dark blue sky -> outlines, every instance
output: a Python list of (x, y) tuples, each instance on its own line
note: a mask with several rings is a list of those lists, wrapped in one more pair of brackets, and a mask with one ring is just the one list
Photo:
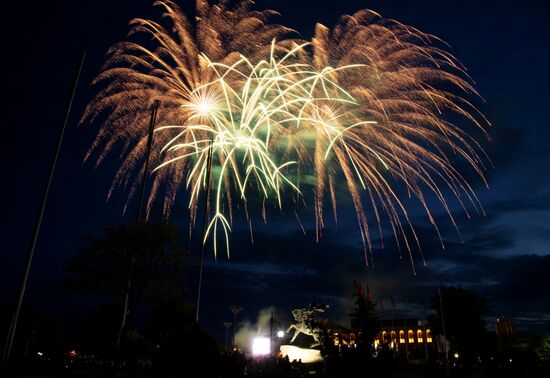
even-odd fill
[[(496, 167), (488, 172), (489, 191), (474, 180), (487, 216), (457, 220), (465, 242), (461, 243), (444, 216), (439, 223), (448, 249), (442, 251), (434, 231), (426, 226), (424, 216), (412, 217), (420, 236), (428, 267), (420, 267), (415, 278), (407, 260), (401, 261), (390, 243), (384, 251), (374, 251), (376, 268), (365, 268), (362, 249), (352, 210), (344, 204), (339, 213), (344, 220), (336, 227), (329, 225), (321, 242), (316, 244), (311, 231), (304, 237), (293, 217), (271, 219), (267, 226), (256, 227), (255, 244), (251, 246), (246, 232), (237, 230), (233, 235), (232, 260), (221, 258), (216, 263), (209, 256), (205, 274), (203, 311), (205, 325), (218, 336), (224, 332), (221, 322), (232, 318), (228, 308), (233, 303), (245, 307), (241, 317), (254, 320), (259, 310), (272, 306), (285, 317), (292, 307), (307, 305), (312, 300), (333, 304), (328, 316), (347, 324), (346, 309), (351, 300), (353, 278), (367, 283), (384, 305), (384, 316), (389, 316), (389, 296), (396, 300), (396, 315), (407, 314), (422, 317), (429, 311), (428, 299), (435, 294), (438, 285), (462, 285), (489, 299), (489, 324), (499, 315), (514, 318), (524, 333), (539, 328), (550, 332), (550, 245), (550, 127), (550, 73), (550, 26), (550, 6), (544, 1), (264, 1), (259, 0), (256, 7), (278, 9), (282, 16), (273, 20), (299, 30), (305, 39), (310, 37), (316, 21), (332, 27), (339, 16), (366, 7), (442, 38), (451, 45), (453, 54), (466, 66), (485, 102), (478, 105), (494, 125), (490, 131), (493, 141), (484, 145)], [(150, 1), (127, 1), (33, 2), (6, 5), (3, 35), (3, 160), (2, 199), (4, 209), (0, 273), (1, 307), (13, 301), (54, 146), (62, 120), (70, 79), (81, 48), (86, 47), (88, 54), (52, 188), (32, 271), (27, 301), (48, 307), (66, 318), (81, 311), (81, 297), (61, 291), (59, 284), (68, 257), (73, 253), (82, 235), (100, 233), (103, 226), (119, 224), (130, 218), (122, 216), (124, 193), (117, 193), (109, 203), (105, 200), (116, 163), (116, 158), (96, 169), (82, 159), (98, 129), (76, 125), (85, 104), (93, 94), (88, 85), (99, 70), (108, 47), (124, 38), (130, 18), (152, 16)], [(184, 225), (182, 211), (176, 210), (172, 221)], [(195, 282), (190, 278), (189, 287), (194, 290)]]

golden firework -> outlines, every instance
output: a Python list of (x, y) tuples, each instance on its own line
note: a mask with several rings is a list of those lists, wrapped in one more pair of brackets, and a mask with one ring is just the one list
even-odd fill
[(222, 230), (228, 252), (234, 202), (239, 201), (246, 208), (249, 193), (258, 193), (263, 204), (271, 198), (282, 209), (285, 188), (308, 201), (302, 178), (311, 176), (317, 239), (323, 232), (325, 196), (329, 195), (334, 215), (337, 220), (336, 202), (342, 190), (347, 190), (353, 202), (366, 253), (372, 249), (371, 228), (376, 227), (382, 242), (382, 223), (387, 219), (398, 246), (404, 245), (413, 263), (411, 240), (421, 249), (399, 190), (403, 188), (419, 201), (438, 234), (438, 229), (426, 198), (429, 192), (439, 201), (456, 228), (456, 223), (444, 191), (450, 191), (469, 217), (468, 204), (479, 212), (483, 211), (470, 184), (455, 167), (458, 160), (465, 160), (486, 184), (484, 174), (486, 157), (478, 142), (462, 128), (468, 122), (485, 133), (484, 126), (489, 124), (468, 98), (479, 97), (464, 69), (437, 38), (367, 10), (343, 17), (332, 30), (318, 24), (311, 42), (284, 38), (290, 29), (267, 23), (272, 11), (253, 11), (249, 2), (241, 2), (231, 9), (224, 1), (210, 7), (207, 1), (197, 1), (197, 21), (192, 24), (176, 5), (169, 1), (158, 1), (168, 26), (142, 19), (132, 21), (132, 34), (144, 34), (152, 39), (152, 49), (135, 42), (123, 42), (112, 49), (105, 68), (94, 83), (103, 87), (87, 109), (83, 119), (92, 121), (98, 117), (105, 121), (89, 154), (99, 151), (98, 163), (117, 145), (121, 143), (123, 160), (112, 186), (129, 187), (132, 196), (138, 165), (145, 155), (148, 109), (154, 100), (161, 100), (152, 158), (157, 166), (148, 207), (156, 197), (163, 198), (163, 212), (168, 215), (178, 189), (183, 182), (189, 190), (189, 208), (194, 222), (199, 194), (204, 189), (210, 140), (213, 153), (213, 214), (209, 222), (207, 235), (214, 235), (214, 252), (217, 248), (217, 233)]

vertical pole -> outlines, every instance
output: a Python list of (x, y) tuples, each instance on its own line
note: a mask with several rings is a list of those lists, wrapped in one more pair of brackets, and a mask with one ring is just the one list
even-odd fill
[(227, 349), (228, 333), (228, 329), (226, 326), (225, 331), (225, 350), (227, 353)]
[(270, 325), (270, 351), (272, 351), (273, 345), (273, 330), (274, 318), (273, 311), (271, 312)]
[(236, 322), (237, 312), (234, 312), (233, 330), (233, 334), (232, 347), (234, 348), (236, 345), (236, 339), (235, 341), (236, 335), (236, 329), (237, 327)]
[(409, 334), (407, 326), (407, 320), (405, 317), (404, 321), (406, 338), (405, 351), (406, 362), (408, 363), (409, 359), (409, 347), (408, 349), (409, 341)]
[[(391, 329), (395, 329), (395, 325), (394, 321), (395, 315), (394, 316), (395, 310), (395, 304), (393, 298), (393, 296), (391, 296), (392, 303), (392, 307), (391, 324)], [(390, 341), (391, 339), (391, 330), (390, 332)]]
[(199, 316), (201, 293), (202, 286), (203, 266), (204, 259), (205, 241), (205, 235), (207, 222), (208, 210), (208, 203), (210, 187), (211, 168), (212, 164), (213, 146), (213, 141), (211, 138), (209, 144), (209, 149), (207, 161), (206, 184), (206, 188), (204, 196), (203, 213), (203, 222), (201, 236), (201, 248), (199, 270), (199, 275), (196, 300), (196, 322), (199, 323)]
[(228, 328), (233, 324), (230, 322), (223, 322), (223, 324), (225, 328), (225, 351), (227, 354), (228, 344)]
[(446, 331), (444, 317), (443, 307), (443, 303), (441, 291), (441, 287), (439, 287), (439, 295), (440, 305), (441, 317), (442, 327), (445, 344), (445, 352), (446, 362), (448, 362), (448, 343), (446, 335)]
[[(142, 182), (136, 222), (138, 227), (142, 220), (142, 211), (145, 194), (146, 183), (148, 176), (148, 171), (155, 124), (156, 124), (157, 113), (160, 102), (155, 100), (152, 107), (149, 127), (147, 144), (146, 157), (142, 173)], [(116, 347), (117, 355), (120, 348), (121, 341), (126, 331), (129, 300), (132, 284), (132, 271), (134, 263), (134, 255), (132, 252), (130, 259), (127, 286), (125, 292), (121, 322), (117, 336)]]
[(230, 308), (230, 310), (233, 314), (234, 315), (233, 330), (233, 347), (237, 346), (236, 345), (236, 329), (237, 327), (236, 318), (238, 314), (242, 309), (242, 308), (235, 305), (234, 306)]
[(138, 211), (137, 220), (139, 223), (142, 219), (143, 206), (145, 195), (145, 191), (148, 178), (149, 166), (150, 160), (150, 156), (152, 145), (154, 132), (154, 128), (156, 124), (157, 114), (160, 103), (160, 100), (155, 100), (153, 104), (151, 114), (148, 134), (147, 147), (146, 160), (143, 168), (142, 177), (142, 183)]
[(29, 274), (34, 254), (35, 249), (40, 231), (41, 225), (47, 202), (49, 192), (55, 171), (69, 117), (76, 91), (82, 68), (84, 64), (86, 53), (85, 49), (76, 68), (72, 84), (72, 90), (69, 97), (63, 125), (59, 135), (57, 146), (50, 168), (48, 180), (46, 184), (40, 209), (36, 222), (32, 241), (26, 258), (26, 262), (23, 275), (16, 306), (12, 319), (6, 340), (2, 356), (1, 367), (7, 367), (9, 360), (20, 313), (26, 289)]
[(428, 360), (429, 356), (428, 355), (427, 341), (426, 324), (424, 324), (424, 335), (423, 339), (424, 343), (425, 355), (426, 360)]

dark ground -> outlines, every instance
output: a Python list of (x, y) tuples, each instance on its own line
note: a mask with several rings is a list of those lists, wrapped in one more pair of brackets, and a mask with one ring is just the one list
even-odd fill
[(181, 368), (176, 372), (162, 372), (151, 369), (131, 369), (115, 372), (111, 369), (83, 369), (69, 368), (11, 372), (9, 376), (25, 378), (66, 377), (141, 377), (145, 378), (154, 377), (210, 377), (231, 378), (235, 377), (274, 378), (284, 377), (289, 378), (315, 377), (326, 378), (373, 376), (389, 378), (419, 378), (423, 377), (480, 378), (550, 377), (550, 369), (533, 366), (511, 366), (455, 367), (445, 368), (435, 363), (403, 364), (394, 362), (386, 363), (382, 361), (339, 361), (327, 367), (322, 364), (306, 364), (290, 363), (282, 359), (274, 359), (247, 360), (246, 363), (233, 365), (222, 362), (222, 367), (219, 374), (205, 374), (204, 370), (210, 370), (197, 365), (190, 369), (191, 361), (181, 361)]

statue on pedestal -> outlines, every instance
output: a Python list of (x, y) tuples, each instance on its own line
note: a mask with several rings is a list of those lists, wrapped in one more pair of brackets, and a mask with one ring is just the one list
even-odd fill
[(322, 338), (324, 333), (324, 320), (315, 318), (315, 312), (323, 312), (328, 309), (329, 305), (324, 305), (316, 306), (313, 302), (308, 309), (296, 309), (292, 310), (292, 314), (297, 323), (291, 324), (286, 331), (288, 334), (292, 329), (296, 330), (290, 342), (291, 344), (301, 332), (306, 335), (312, 336), (314, 340), (314, 344), (309, 347), (314, 348), (323, 344)]

